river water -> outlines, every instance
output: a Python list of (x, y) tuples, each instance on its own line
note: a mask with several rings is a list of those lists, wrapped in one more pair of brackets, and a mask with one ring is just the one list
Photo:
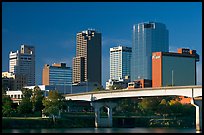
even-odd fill
[(63, 128), (59, 129), (3, 129), (2, 132), (5, 133), (202, 133), (202, 131), (197, 131), (194, 129), (186, 129), (178, 128), (180, 129), (170, 128)]

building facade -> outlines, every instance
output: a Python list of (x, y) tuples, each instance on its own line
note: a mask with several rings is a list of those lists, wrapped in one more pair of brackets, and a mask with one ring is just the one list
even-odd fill
[(77, 43), (76, 50), (76, 57), (73, 58), (73, 83), (90, 82), (96, 82), (100, 84), (101, 84), (101, 33), (97, 32), (94, 30), (87, 30), (77, 33), (77, 37), (76, 42)]
[(71, 67), (66, 67), (66, 63), (62, 63), (58, 64), (54, 63), (55, 64), (51, 64), (53, 65), (51, 66), (47, 64), (45, 64), (43, 69), (42, 76), (42, 84), (45, 85), (71, 85), (72, 83), (72, 71)]
[(140, 79), (147, 79), (152, 80), (152, 52), (157, 52), (159, 51), (164, 52), (168, 52), (169, 50), (169, 34), (165, 24), (160, 23), (156, 22), (143, 22), (145, 23), (140, 23), (136, 25), (133, 26), (133, 41), (132, 52), (131, 71), (131, 81), (137, 80)]
[(15, 86), (14, 88), (15, 84), (15, 75), (12, 73), (6, 72), (2, 72), (2, 88), (5, 90), (14, 90)]
[(5, 90), (22, 90), (20, 89), (27, 85), (27, 81), (26, 78), (27, 80), (26, 76), (22, 75), (17, 75), (13, 73), (7, 72), (2, 72), (2, 88)]
[(119, 46), (117, 47), (110, 48), (110, 79), (117, 80), (124, 78), (126, 76), (130, 76), (130, 71), (131, 57), (132, 49), (131, 47)]
[(128, 84), (128, 89), (142, 88), (152, 87), (152, 80), (142, 79), (138, 80), (136, 80), (129, 83)]
[(126, 76), (122, 79), (117, 80), (119, 79), (115, 80), (116, 79), (109, 79), (106, 83), (106, 90), (111, 90), (120, 89), (124, 89), (128, 87), (128, 83), (130, 82), (130, 77), (128, 76)]
[(196, 62), (199, 61), (199, 56), (196, 52), (195, 50), (186, 49), (184, 48), (180, 48), (177, 53), (171, 52), (154, 52), (152, 55), (152, 87), (156, 87), (175, 86), (179, 86), (196, 85)]
[(29, 86), (35, 85), (35, 48), (32, 46), (25, 45), (21, 45), (20, 51), (18, 50), (15, 52), (10, 52), (9, 57), (9, 71), (10, 73), (14, 73), (19, 78), (26, 77), (26, 85)]

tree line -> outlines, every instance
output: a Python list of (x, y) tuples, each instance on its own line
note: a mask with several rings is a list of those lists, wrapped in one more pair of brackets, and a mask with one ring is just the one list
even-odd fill
[(47, 97), (45, 97), (43, 91), (38, 87), (40, 86), (35, 86), (34, 89), (23, 88), (21, 89), (22, 93), (22, 99), (19, 105), (11, 100), (10, 96), (6, 95), (6, 91), (2, 88), (2, 116), (5, 117), (15, 117), (19, 116), (20, 117), (25, 116), (23, 117), (30, 116), (41, 117), (43, 112), (46, 116), (50, 116), (52, 117), (57, 116), (60, 111), (65, 107), (65, 101), (64, 97), (55, 90), (50, 90)]

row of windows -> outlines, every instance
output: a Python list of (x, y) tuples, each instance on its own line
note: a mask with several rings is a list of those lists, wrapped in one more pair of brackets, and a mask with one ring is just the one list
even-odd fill
[(69, 68), (64, 69), (62, 68), (52, 68), (51, 67), (50, 72), (71, 72), (71, 69)]
[(50, 74), (68, 74), (72, 73), (72, 71), (50, 71)]
[(22, 95), (18, 94), (19, 95), (8, 95), (12, 98), (14, 98), (21, 99), (22, 97)]
[(58, 77), (52, 76), (51, 75), (50, 80), (56, 79), (54, 80), (68, 80), (72, 78), (72, 76), (67, 76), (59, 77), (61, 76)]

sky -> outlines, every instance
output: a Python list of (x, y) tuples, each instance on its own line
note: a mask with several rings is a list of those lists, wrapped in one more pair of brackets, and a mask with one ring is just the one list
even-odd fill
[(36, 54), (36, 84), (38, 85), (42, 84), (42, 71), (44, 64), (50, 64), (64, 62), (70, 67), (72, 67), (72, 60), (76, 55), (76, 35), (77, 33), (91, 28), (102, 33), (102, 84), (105, 88), (105, 83), (109, 78), (109, 64), (110, 57), (109, 48), (120, 45), (132, 47), (132, 35), (133, 25), (138, 23), (152, 21), (164, 23), (169, 31), (169, 50), (172, 52), (176, 52), (178, 47), (179, 48), (183, 47), (191, 49), (195, 49), (200, 56), (200, 62), (197, 63), (197, 84), (202, 86), (202, 2), (2, 2), (2, 72), (9, 71), (9, 55), (10, 51), (16, 51), (20, 49), (20, 45), (22, 44), (35, 46)]

